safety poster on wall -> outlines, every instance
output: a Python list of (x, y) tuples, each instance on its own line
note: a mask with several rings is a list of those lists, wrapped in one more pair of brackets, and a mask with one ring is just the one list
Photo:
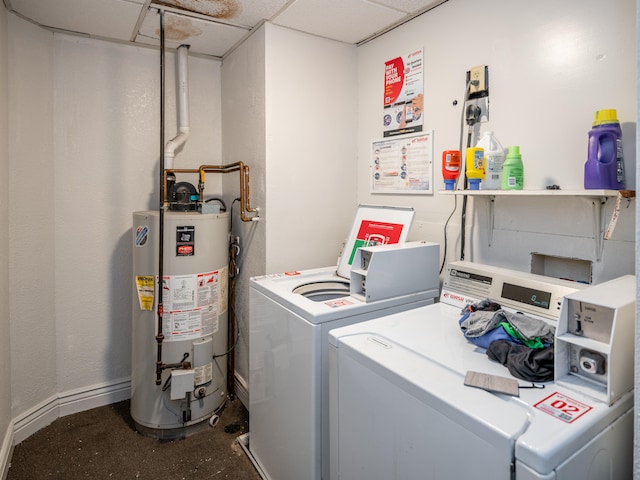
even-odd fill
[(385, 139), (372, 142), (371, 157), (371, 193), (418, 194), (433, 194), (433, 130), (421, 134), (410, 136)]
[(384, 95), (382, 120), (383, 126), (383, 136), (387, 137), (420, 132), (423, 128), (424, 114), (424, 104), (423, 55), (423, 49), (418, 49), (408, 54), (385, 62), (384, 69)]

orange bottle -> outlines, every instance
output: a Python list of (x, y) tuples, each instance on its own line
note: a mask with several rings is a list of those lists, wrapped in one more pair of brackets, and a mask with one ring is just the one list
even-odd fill
[(460, 173), (461, 157), (461, 152), (458, 150), (447, 150), (442, 152), (442, 173), (445, 185), (445, 190), (453, 190), (455, 183)]

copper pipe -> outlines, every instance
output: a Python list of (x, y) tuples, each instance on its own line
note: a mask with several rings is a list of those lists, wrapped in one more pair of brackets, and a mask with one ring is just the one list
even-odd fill
[[(259, 217), (257, 208), (251, 208), (249, 198), (249, 167), (242, 162), (237, 162), (226, 165), (203, 165), (199, 167), (200, 179), (199, 186), (200, 201), (203, 201), (204, 188), (205, 182), (205, 173), (228, 173), (236, 171), (240, 171), (240, 194), (241, 208), (240, 217), (243, 222), (256, 221)], [(254, 215), (248, 217), (247, 213), (253, 213)]]
[[(196, 169), (173, 169), (165, 170), (164, 175), (164, 204), (168, 205), (167, 192), (167, 173), (195, 173), (199, 174), (199, 181), (198, 185), (199, 195), (199, 201), (203, 203), (204, 197), (205, 173), (228, 173), (240, 171), (240, 196), (241, 208), (240, 217), (242, 221), (247, 222), (260, 218), (258, 214), (259, 210), (250, 206), (249, 169), (249, 167), (242, 162), (238, 162), (227, 165), (203, 165)], [(254, 215), (248, 217), (247, 213), (253, 213)]]

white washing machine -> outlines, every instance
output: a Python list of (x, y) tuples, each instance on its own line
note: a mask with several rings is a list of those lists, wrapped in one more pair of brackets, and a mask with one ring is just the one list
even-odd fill
[[(439, 245), (422, 242), (403, 243), (411, 223), (412, 211), (405, 209), (361, 206), (340, 262), (347, 271), (347, 275), (340, 275), (335, 266), (252, 278), (250, 282), (250, 389), (248, 453), (264, 478), (274, 480), (317, 480), (328, 478), (328, 373), (327, 342), (329, 330), (392, 313), (433, 303), (439, 295)], [(389, 258), (399, 259), (398, 269), (384, 269), (384, 281), (410, 285), (404, 293), (385, 298), (371, 299), (363, 290), (367, 282), (374, 287), (377, 283), (374, 265), (384, 265)], [(396, 240), (400, 244), (365, 247), (362, 225), (374, 225), (385, 228), (395, 225), (402, 225)], [(366, 269), (369, 265), (360, 257), (363, 251), (373, 252), (369, 272), (370, 278), (361, 270), (356, 294), (350, 289), (351, 262)], [(409, 261), (412, 254), (422, 252), (419, 260)], [(379, 236), (376, 243), (386, 243)]]
[[(519, 311), (553, 324), (565, 313), (566, 295), (586, 294), (585, 285), (465, 262), (454, 262), (447, 267), (439, 303), (334, 330), (329, 334), (331, 471), (331, 480), (453, 479), (506, 480), (614, 480), (631, 478), (633, 450), (633, 375), (612, 405), (603, 398), (601, 385), (582, 378), (582, 388), (571, 388), (571, 382), (532, 383), (515, 379), (503, 365), (488, 358), (485, 349), (468, 342), (460, 328), (461, 309), (467, 304), (490, 297), (508, 311)], [(468, 371), (488, 374), (492, 380), (505, 380), (514, 385), (517, 393), (510, 395), (464, 385)], [(621, 336), (629, 344), (635, 315), (631, 313), (617, 322), (622, 325)], [(565, 331), (564, 335), (605, 352), (608, 348), (603, 341), (596, 342)], [(635, 281), (628, 291), (634, 300)], [(633, 355), (625, 361), (633, 365)], [(587, 385), (595, 386), (589, 395)]]

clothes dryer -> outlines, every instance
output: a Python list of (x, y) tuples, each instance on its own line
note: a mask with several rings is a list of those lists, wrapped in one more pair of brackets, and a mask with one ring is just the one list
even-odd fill
[[(436, 479), (523, 480), (597, 480), (631, 478), (633, 447), (633, 390), (628, 390), (613, 404), (586, 393), (586, 389), (574, 389), (566, 382), (527, 382), (515, 379), (503, 365), (488, 358), (484, 349), (466, 339), (460, 328), (461, 311), (465, 305), (489, 298), (511, 312), (519, 311), (554, 325), (563, 311), (564, 298), (578, 291), (587, 294), (586, 285), (466, 262), (453, 262), (446, 270), (439, 303), (333, 330), (329, 334), (330, 378), (330, 398), (331, 478), (343, 480)], [(516, 394), (510, 395), (464, 385), (469, 371), (516, 383)], [(634, 322), (633, 315), (623, 320)]]

